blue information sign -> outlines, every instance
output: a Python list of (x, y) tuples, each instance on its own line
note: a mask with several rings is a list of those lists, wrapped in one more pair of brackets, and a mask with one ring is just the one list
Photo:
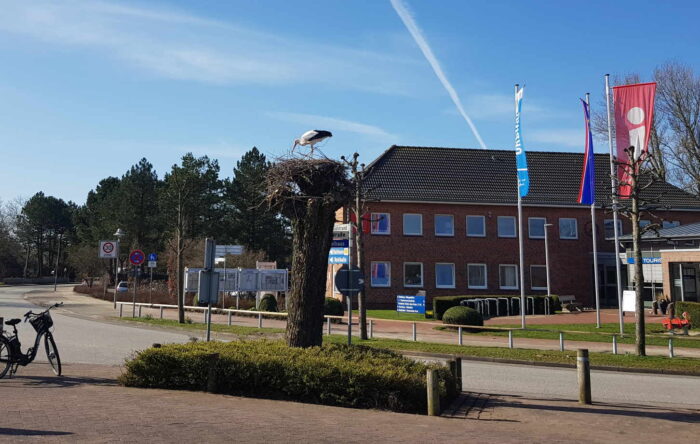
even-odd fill
[(349, 246), (349, 240), (347, 239), (334, 239), (333, 238), (331, 247), (334, 248), (348, 248)]
[(157, 261), (157, 254), (155, 253), (150, 253), (148, 256), (148, 261)]
[(396, 311), (399, 312), (410, 313), (425, 314), (425, 296), (405, 295), (397, 295), (397, 307)]
[(331, 264), (345, 264), (349, 263), (348, 256), (349, 250), (347, 247), (334, 247), (330, 249), (328, 263)]
[[(661, 258), (659, 257), (643, 257), (642, 259), (642, 263), (645, 264), (661, 264)], [(628, 257), (627, 260), (628, 264), (633, 264), (636, 262), (635, 261), (634, 257)]]

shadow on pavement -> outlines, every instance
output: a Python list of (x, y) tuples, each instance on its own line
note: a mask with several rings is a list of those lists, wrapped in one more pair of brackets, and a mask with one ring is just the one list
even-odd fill
[(20, 382), (29, 387), (52, 388), (68, 388), (83, 385), (112, 386), (117, 386), (118, 384), (115, 379), (96, 377), (68, 376), (34, 376), (24, 376), (20, 374), (12, 378), (10, 381)]
[(71, 435), (74, 433), (68, 432), (57, 431), (39, 430), (22, 429), (12, 428), (6, 428), (0, 427), (0, 435), (21, 436), (52, 436)]

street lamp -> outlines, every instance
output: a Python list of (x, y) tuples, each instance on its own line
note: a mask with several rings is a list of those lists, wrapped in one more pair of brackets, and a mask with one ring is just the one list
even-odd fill
[(117, 239), (116, 251), (115, 266), (115, 275), (114, 298), (114, 307), (116, 310), (117, 294), (118, 279), (119, 267), (119, 254), (120, 244), (121, 238), (127, 234), (119, 227), (114, 234)]
[(544, 224), (545, 256), (546, 273), (547, 291), (547, 296), (551, 295), (550, 280), (549, 256), (548, 245), (548, 228), (553, 224), (546, 223)]

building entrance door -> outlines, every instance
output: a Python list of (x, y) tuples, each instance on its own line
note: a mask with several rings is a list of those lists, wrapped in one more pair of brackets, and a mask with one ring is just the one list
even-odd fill
[(682, 265), (682, 276), (683, 294), (686, 301), (698, 301), (698, 286), (697, 282), (698, 274), (696, 269), (698, 265), (693, 264), (691, 265)]

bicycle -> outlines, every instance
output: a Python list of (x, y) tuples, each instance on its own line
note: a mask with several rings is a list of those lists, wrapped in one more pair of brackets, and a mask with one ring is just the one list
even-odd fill
[(58, 303), (51, 306), (46, 310), (39, 313), (27, 312), (24, 316), (24, 322), (29, 321), (36, 331), (36, 335), (34, 346), (29, 348), (26, 353), (22, 353), (16, 325), (21, 322), (21, 319), (12, 319), (5, 322), (6, 325), (13, 327), (13, 332), (11, 335), (6, 333), (0, 324), (0, 379), (4, 377), (9, 371), (11, 378), (16, 372), (19, 366), (25, 366), (33, 362), (37, 355), (42, 337), (44, 338), (44, 344), (48, 359), (53, 371), (57, 376), (61, 376), (61, 366), (60, 357), (52, 334), (50, 330), (53, 325), (53, 321), (50, 314), (50, 309), (64, 305), (62, 303)]

